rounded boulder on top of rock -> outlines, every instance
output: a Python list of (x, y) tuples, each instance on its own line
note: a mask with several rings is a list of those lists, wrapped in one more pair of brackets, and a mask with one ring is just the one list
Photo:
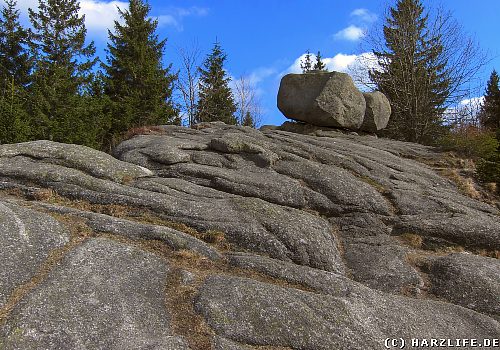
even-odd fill
[(277, 103), (279, 110), (288, 118), (319, 126), (332, 127), (340, 127), (357, 130), (362, 125), (365, 113), (366, 105), (364, 96), (356, 87), (348, 74), (337, 72), (316, 72), (303, 74), (288, 74), (283, 77), (280, 84)]
[(366, 109), (363, 123), (360, 129), (363, 131), (375, 133), (377, 131), (385, 128), (389, 121), (391, 113), (391, 107), (389, 101), (386, 96), (382, 93), (378, 91), (373, 91), (375, 92), (363, 93), (366, 103)]

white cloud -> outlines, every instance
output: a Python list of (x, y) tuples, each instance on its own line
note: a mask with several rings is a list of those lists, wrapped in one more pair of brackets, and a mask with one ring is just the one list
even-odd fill
[[(108, 29), (112, 30), (114, 27), (114, 21), (120, 21), (121, 19), (118, 11), (118, 7), (123, 10), (128, 8), (128, 2), (116, 0), (111, 1), (91, 0), (82, 0), (80, 3), (80, 15), (85, 15), (85, 21), (86, 27), (91, 36), (97, 36), (106, 37)], [(182, 20), (186, 17), (191, 16), (198, 17), (207, 16), (209, 9), (194, 6), (186, 8), (171, 8), (164, 14), (155, 17), (158, 21), (159, 26), (172, 26), (181, 32), (182, 28)], [(38, 0), (18, 0), (18, 6), (23, 16), (27, 16), (28, 8), (35, 10), (38, 8)]]
[(274, 76), (276, 72), (276, 70), (272, 68), (261, 67), (254, 70), (249, 74), (244, 74), (238, 77), (236, 77), (226, 72), (230, 78), (229, 86), (236, 96), (235, 90), (236, 92), (236, 86), (242, 78), (245, 82), (245, 85), (249, 88), (254, 91), (256, 96), (261, 96), (264, 94), (264, 90), (258, 85), (269, 77)]
[(340, 39), (352, 41), (356, 41), (360, 39), (366, 35), (365, 30), (359, 27), (354, 25), (351, 25), (336, 33), (334, 36), (335, 39)]
[(37, 9), (38, 7), (38, 0), (18, 0), (17, 2), (17, 6), (20, 10), (23, 13), (27, 13), (28, 8)]
[(460, 101), (459, 105), (462, 106), (472, 105), (473, 106), (479, 106), (483, 104), (485, 97), (483, 96), (479, 96), (481, 97), (474, 97)]
[[(339, 53), (332, 57), (323, 57), (322, 60), (325, 64), (327, 69), (330, 71), (335, 71), (348, 73), (353, 79), (358, 88), (364, 91), (370, 90), (374, 88), (373, 84), (369, 77), (369, 72), (370, 70), (378, 67), (377, 59), (373, 53), (369, 52), (365, 52), (358, 55), (354, 54), (347, 54)], [(302, 70), (300, 66), (302, 60), (304, 60), (306, 54), (303, 54), (295, 60), (293, 64), (285, 71), (279, 75), (280, 79), (284, 75), (290, 73), (302, 73)], [(311, 54), (311, 59), (314, 63), (316, 60), (316, 55)]]
[(481, 109), (481, 107), (484, 101), (484, 96), (477, 97), (473, 97), (462, 100), (457, 104), (446, 109), (444, 113), (444, 117), (447, 123), (451, 123), (458, 122), (465, 123), (470, 122), (476, 120), (476, 118)]
[(185, 17), (202, 17), (208, 15), (209, 11), (207, 8), (203, 8), (194, 6), (187, 8), (172, 8), (166, 12), (170, 12), (168, 13), (157, 17), (158, 22), (159, 26), (171, 26), (175, 27), (178, 31), (182, 31), (183, 27), (182, 22)]
[(276, 73), (276, 70), (272, 68), (258, 68), (249, 74), (248, 78), (251, 83), (251, 84), (256, 85), (260, 83), (260, 82)]
[(90, 34), (96, 34), (104, 36), (107, 36), (107, 29), (113, 30), (115, 21), (120, 21), (120, 16), (117, 8), (124, 10), (128, 8), (128, 3), (120, 1), (105, 2), (92, 0), (84, 0), (80, 2), (80, 15), (85, 15), (85, 25)]
[(378, 17), (377, 15), (364, 8), (360, 8), (352, 11), (350, 15), (352, 17), (354, 17), (366, 23), (372, 23), (376, 21)]
[[(325, 63), (326, 67), (329, 71), (334, 71), (347, 72), (351, 64), (355, 62), (355, 61), (358, 56), (354, 54), (350, 55), (339, 53), (334, 56), (330, 58), (325, 56), (322, 60)], [(304, 53), (294, 61), (294, 63), (282, 74), (293, 73), (302, 73), (301, 63), (305, 58), (306, 54)], [(313, 64), (316, 60), (316, 55), (310, 53)]]

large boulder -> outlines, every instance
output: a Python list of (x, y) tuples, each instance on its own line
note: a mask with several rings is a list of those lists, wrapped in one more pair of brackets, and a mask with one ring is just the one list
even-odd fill
[(278, 94), (278, 109), (288, 118), (319, 126), (334, 127), (340, 127), (352, 129), (359, 129), (363, 122), (366, 105), (364, 96), (356, 87), (348, 74), (337, 72), (319, 72), (303, 74), (288, 74), (282, 78)]
[(383, 129), (387, 126), (391, 113), (391, 107), (389, 102), (386, 96), (382, 93), (378, 91), (374, 91), (376, 92), (363, 93), (366, 103), (366, 109), (363, 123), (361, 127), (361, 130), (369, 132), (375, 132), (379, 130)]

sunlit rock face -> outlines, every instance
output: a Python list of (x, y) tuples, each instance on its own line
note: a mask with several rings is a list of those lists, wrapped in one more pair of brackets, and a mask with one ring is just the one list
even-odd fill
[(176, 126), (156, 127), (154, 133), (138, 135), (120, 144), (111, 156), (85, 147), (42, 141), (0, 147), (0, 349), (80, 348), (85, 349), (258, 349), (262, 346), (298, 349), (383, 349), (385, 338), (457, 338), (494, 339), (500, 334), (498, 299), (500, 268), (496, 257), (500, 248), (500, 218), (498, 209), (463, 195), (451, 182), (417, 160), (436, 161), (442, 156), (431, 147), (352, 134), (333, 128), (292, 123), (260, 130), (209, 122), (190, 129)]

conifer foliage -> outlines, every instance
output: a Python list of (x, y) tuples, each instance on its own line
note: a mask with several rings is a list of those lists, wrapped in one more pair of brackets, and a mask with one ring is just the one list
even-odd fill
[(319, 50), (316, 56), (316, 61), (314, 65), (313, 69), (319, 71), (327, 71), (326, 66), (327, 65), (323, 62), (322, 57), (320, 52)]
[(162, 61), (166, 40), (159, 40), (155, 32), (159, 23), (149, 16), (150, 6), (141, 0), (130, 0), (128, 9), (120, 12), (124, 24), (115, 21), (114, 33), (109, 31), (109, 38), (107, 63), (104, 67), (105, 73), (105, 93), (112, 102), (111, 138), (115, 137), (133, 127), (148, 125), (154, 125), (172, 123), (178, 123), (177, 113), (172, 101), (172, 92), (175, 75), (170, 73), (171, 66), (163, 67)]
[(484, 97), (484, 101), (480, 113), (483, 126), (490, 129), (494, 131), (500, 130), (500, 89), (499, 84), (500, 80), (497, 73), (494, 69), (487, 83), (486, 92)]
[(15, 85), (24, 87), (28, 84), (32, 61), (27, 50), (28, 38), (28, 31), (23, 28), (19, 22), (19, 10), (16, 8), (17, 4), (15, 0), (6, 0), (5, 5), (2, 10), (0, 20), (0, 72), (2, 95), (5, 91), (11, 90), (12, 80)]
[(306, 73), (312, 70), (313, 69), (313, 65), (310, 52), (308, 49), (304, 57), (305, 58), (301, 60), (300, 65), (301, 68), (303, 73)]
[(30, 113), (34, 118), (32, 127), (35, 138), (42, 138), (56, 141), (74, 143), (86, 143), (88, 138), (87, 132), (89, 127), (85, 118), (85, 106), (81, 97), (82, 91), (92, 78), (90, 72), (96, 61), (93, 57), (95, 50), (93, 42), (88, 45), (85, 44), (86, 32), (84, 17), (79, 15), (80, 6), (78, 0), (39, 0), (39, 12), (29, 9), (29, 16), (33, 27), (31, 47), (33, 55), (36, 59), (33, 76), (33, 83), (30, 89), (31, 98)]
[[(485, 159), (481, 159), (477, 164), (477, 168), (476, 168), (479, 179), (484, 182), (495, 182), (500, 185), (500, 85), (500, 79), (495, 69), (491, 74), (487, 84), (484, 100), (480, 113), (481, 121), (484, 127), (494, 132), (499, 145), (497, 149), (496, 153)], [(497, 186), (498, 192), (500, 194), (500, 186)]]
[(27, 49), (28, 39), (28, 32), (19, 24), (19, 12), (17, 9), (15, 0), (6, 0), (5, 5), (2, 9), (0, 20), (0, 143), (21, 142), (29, 139), (29, 124), (28, 115), (26, 112), (26, 88), (29, 82), (32, 63), (30, 56)]
[(216, 42), (211, 52), (207, 57), (202, 67), (199, 68), (200, 72), (199, 98), (196, 110), (196, 116), (197, 122), (221, 121), (227, 124), (237, 125), (237, 120), (234, 114), (237, 109), (232, 92), (229, 86), (231, 79), (227, 75), (224, 69), (224, 63), (227, 57), (218, 42)]
[(450, 93), (450, 81), (447, 69), (447, 61), (443, 51), (442, 37), (438, 35), (431, 35), (428, 26), (428, 17), (420, 0), (398, 0), (395, 7), (391, 8), (383, 30), (386, 46), (386, 50), (373, 52), (377, 58), (380, 69), (372, 70), (370, 76), (376, 84), (378, 89), (388, 97), (392, 108), (392, 115), (385, 133), (387, 136), (412, 142), (429, 143), (446, 130), (443, 126), (442, 114), (445, 109), (445, 102)]
[(312, 57), (315, 56), (311, 54), (309, 50), (307, 50), (305, 55), (304, 57), (300, 62), (300, 66), (302, 70), (302, 73), (306, 73), (314, 71), (328, 71), (326, 67), (326, 64), (323, 62), (322, 57), (320, 51), (318, 51), (315, 57), (315, 62), (313, 63)]

